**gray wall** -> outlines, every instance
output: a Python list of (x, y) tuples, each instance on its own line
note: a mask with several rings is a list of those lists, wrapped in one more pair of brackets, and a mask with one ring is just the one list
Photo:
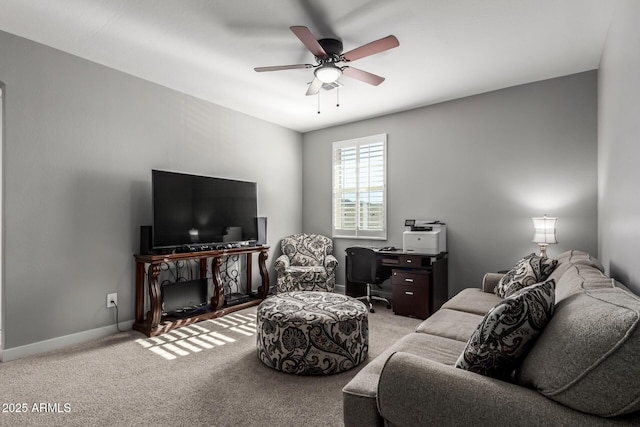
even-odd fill
[[(550, 247), (549, 254), (553, 256), (569, 249), (582, 249), (597, 256), (597, 163), (597, 72), (592, 71), (569, 76), (506, 89), (373, 119), (304, 134), (303, 163), (303, 231), (331, 235), (331, 142), (380, 133), (388, 133), (388, 242), (334, 239), (335, 251), (343, 267), (345, 248), (353, 244), (401, 246), (405, 218), (438, 219), (447, 223), (447, 241), (449, 253), (449, 294), (453, 295), (465, 287), (479, 286), (485, 272), (509, 268), (521, 257), (538, 249), (531, 241), (533, 235), (532, 216), (547, 214), (559, 217), (558, 244)], [(338, 283), (344, 283), (344, 268), (338, 271)]]
[(640, 194), (638, 187), (640, 180), (640, 169), (637, 164), (640, 157), (640, 56), (637, 49), (640, 44), (640, 29), (638, 25), (640, 14), (640, 1), (620, 1), (610, 28), (601, 63), (598, 91), (599, 96), (598, 175), (599, 248), (602, 261), (610, 274), (640, 294)]
[[(268, 217), (269, 243), (273, 246), (281, 237), (301, 230), (301, 180), (302, 136), (298, 133), (185, 95), (0, 31), (0, 79), (5, 85), (5, 268), (4, 319), (5, 349), (21, 346), (113, 324), (116, 312), (106, 309), (106, 293), (117, 292), (121, 321), (133, 319), (134, 301), (134, 264), (132, 254), (139, 250), (139, 226), (151, 223), (151, 168), (253, 181), (258, 183), (258, 214)], [(275, 259), (273, 247), (269, 262)]]

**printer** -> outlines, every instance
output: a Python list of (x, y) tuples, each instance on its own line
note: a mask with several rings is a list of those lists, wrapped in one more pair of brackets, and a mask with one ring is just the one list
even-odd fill
[(403, 252), (412, 252), (426, 254), (437, 254), (447, 251), (446, 246), (446, 224), (439, 221), (425, 220), (405, 220), (405, 230), (403, 233)]

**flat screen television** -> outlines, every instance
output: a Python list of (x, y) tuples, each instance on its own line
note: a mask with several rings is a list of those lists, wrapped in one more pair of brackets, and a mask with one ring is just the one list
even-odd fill
[(257, 241), (257, 183), (156, 170), (152, 170), (152, 194), (153, 216), (152, 241), (154, 249), (171, 248), (187, 245), (205, 245)]

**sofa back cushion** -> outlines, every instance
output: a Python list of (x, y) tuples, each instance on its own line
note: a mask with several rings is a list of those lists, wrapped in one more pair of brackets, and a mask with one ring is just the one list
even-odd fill
[(592, 256), (585, 252), (577, 250), (571, 250), (560, 254), (557, 258), (557, 265), (553, 272), (550, 274), (549, 279), (555, 279), (557, 286), (560, 290), (560, 298), (557, 297), (556, 302), (563, 299), (564, 295), (562, 294), (563, 290), (566, 286), (562, 283), (562, 278), (569, 269), (575, 266), (591, 267), (601, 272), (604, 272), (604, 268), (598, 259), (592, 257)]
[(610, 278), (606, 276), (599, 270), (593, 266), (581, 264), (572, 264), (564, 263), (559, 267), (563, 268), (564, 272), (560, 278), (556, 279), (556, 304), (561, 301), (573, 295), (586, 291), (600, 289), (611, 289), (616, 287), (614, 281)]
[[(640, 388), (637, 383), (640, 376), (640, 364), (637, 359), (640, 352), (640, 298), (619, 288), (603, 288), (576, 292), (557, 302), (554, 315), (534, 346), (525, 358), (517, 375), (517, 383), (536, 389), (548, 398), (579, 411), (606, 417), (616, 416), (640, 410)], [(586, 266), (574, 266), (578, 273)]]
[(602, 272), (604, 272), (604, 268), (602, 264), (598, 259), (593, 257), (588, 253), (583, 251), (577, 250), (571, 250), (562, 253), (556, 258), (559, 264), (565, 263), (577, 265), (585, 265), (592, 266), (596, 268)]

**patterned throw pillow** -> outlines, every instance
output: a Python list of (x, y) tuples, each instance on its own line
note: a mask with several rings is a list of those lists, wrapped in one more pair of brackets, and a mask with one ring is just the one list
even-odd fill
[(532, 285), (518, 291), (498, 304), (489, 311), (470, 338), (463, 352), (456, 362), (455, 367), (504, 380), (509, 380), (512, 374), (549, 321), (553, 315), (555, 299), (555, 281), (552, 279), (545, 282)]
[(518, 261), (516, 265), (502, 277), (494, 289), (494, 293), (501, 298), (505, 298), (511, 295), (515, 292), (528, 286), (545, 281), (557, 266), (557, 260), (548, 258), (543, 258), (532, 253)]

